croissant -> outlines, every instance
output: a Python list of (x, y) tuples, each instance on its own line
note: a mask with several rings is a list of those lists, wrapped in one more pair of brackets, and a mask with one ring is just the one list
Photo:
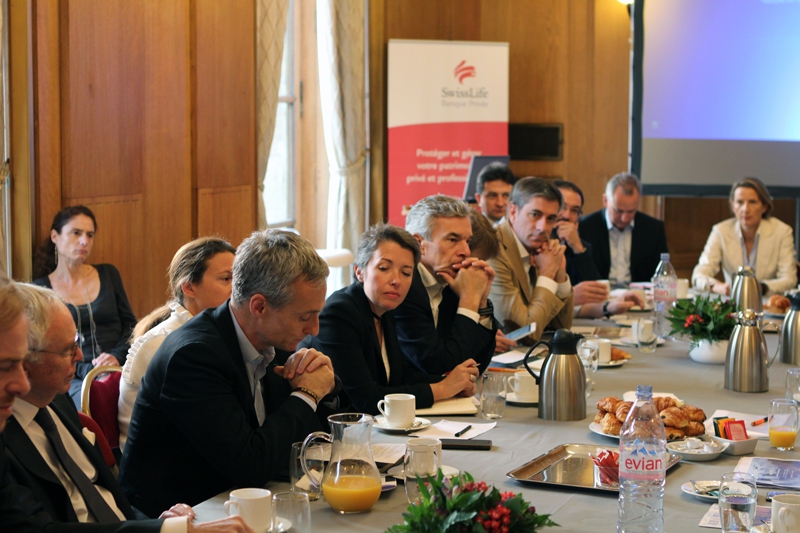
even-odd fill
[(613, 413), (606, 413), (603, 419), (601, 424), (602, 428), (602, 432), (607, 434), (614, 435), (619, 435), (621, 428), (622, 424), (618, 421)]
[(687, 416), (688, 420), (701, 423), (706, 420), (706, 416), (703, 410), (697, 407), (686, 405), (682, 409), (683, 413)]
[(601, 424), (604, 417), (606, 413), (605, 411), (598, 411), (593, 421), (594, 423)]
[(784, 313), (788, 310), (791, 305), (791, 303), (789, 299), (779, 294), (773, 294), (770, 298), (767, 307), (771, 308), (780, 313)]
[(616, 419), (623, 423), (627, 417), (630, 410), (633, 404), (633, 402), (623, 401), (618, 403), (615, 412)]
[(616, 397), (610, 396), (603, 398), (597, 402), (597, 408), (602, 411), (614, 413), (616, 409), (616, 405), (622, 400)]
[(682, 428), (688, 425), (689, 420), (680, 408), (676, 407), (670, 407), (660, 412), (660, 415), (665, 425), (674, 428)]
[(705, 432), (705, 428), (703, 424), (699, 422), (695, 421), (689, 421), (687, 425), (682, 429), (687, 436), (691, 437), (703, 435)]
[(684, 432), (680, 429), (673, 427), (665, 427), (666, 432), (667, 440), (678, 440), (682, 439), (686, 436)]
[(668, 408), (677, 406), (677, 402), (675, 398), (669, 397), (653, 397), (652, 399), (653, 403), (658, 411), (660, 412)]

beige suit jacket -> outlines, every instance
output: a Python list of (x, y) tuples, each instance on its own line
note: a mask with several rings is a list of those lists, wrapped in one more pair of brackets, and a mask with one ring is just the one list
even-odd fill
[(495, 316), (503, 326), (504, 332), (535, 322), (537, 325), (534, 337), (538, 341), (547, 325), (553, 328), (571, 328), (573, 316), (573, 297), (572, 293), (563, 301), (548, 289), (541, 287), (532, 287), (520, 256), (515, 235), (509, 221), (505, 220), (496, 227), (500, 244), (500, 252), (490, 263), (496, 273), (491, 289), (490, 297), (493, 303)]

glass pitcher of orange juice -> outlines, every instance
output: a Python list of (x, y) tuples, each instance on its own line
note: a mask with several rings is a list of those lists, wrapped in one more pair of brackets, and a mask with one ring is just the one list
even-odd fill
[(321, 440), (331, 443), (331, 456), (322, 478), (322, 491), (327, 502), (336, 511), (342, 514), (366, 512), (370, 510), (381, 495), (381, 479), (371, 451), (371, 434), (374, 418), (370, 415), (358, 413), (345, 413), (328, 417), (332, 433), (316, 432), (309, 435), (304, 441), (301, 453), (303, 468), (310, 479), (314, 479), (313, 474), (308, 471), (305, 459), (307, 447), (314, 441)]

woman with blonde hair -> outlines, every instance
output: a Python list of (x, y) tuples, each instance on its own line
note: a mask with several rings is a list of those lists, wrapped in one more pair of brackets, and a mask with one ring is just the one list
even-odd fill
[[(734, 217), (714, 225), (698, 263), (692, 274), (693, 285), (698, 289), (725, 295), (730, 294), (732, 280), (741, 265), (753, 267), (764, 296), (782, 292), (797, 286), (796, 257), (792, 227), (771, 216), (773, 209), (772, 199), (766, 187), (758, 178), (748, 177), (733, 184), (729, 195), (730, 207)], [(724, 283), (714, 278), (722, 268)]]
[(118, 405), (118, 419), (120, 430), (120, 450), (124, 449), (133, 408), (143, 377), (152, 358), (168, 334), (180, 327), (195, 315), (209, 308), (215, 308), (224, 303), (231, 295), (232, 272), (235, 249), (226, 241), (217, 237), (202, 237), (194, 240), (182, 246), (176, 253), (168, 269), (170, 301), (153, 311), (136, 325), (120, 382), (120, 393)]

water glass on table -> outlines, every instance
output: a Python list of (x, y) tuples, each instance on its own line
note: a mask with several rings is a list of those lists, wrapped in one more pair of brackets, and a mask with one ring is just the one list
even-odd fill
[(788, 399), (792, 399), (800, 403), (800, 368), (790, 368), (787, 373), (785, 384), (785, 397)]
[(291, 532), (292, 533), (311, 533), (311, 519), (309, 498), (307, 494), (292, 492), (282, 492), (273, 495), (272, 516), (272, 524), (271, 533)]
[(506, 374), (499, 372), (486, 372), (480, 377), (479, 388), (479, 395), (481, 407), (481, 414), (484, 419), (494, 420), (502, 418), (505, 409), (506, 401)]
[(428, 438), (414, 438), (407, 441), (404, 459), (404, 484), (408, 502), (414, 504), (420, 503), (422, 496), (419, 486), (420, 482), (427, 484), (427, 476), (436, 477), (441, 466), (442, 444), (438, 439)]
[(792, 399), (772, 399), (769, 414), (769, 434), (770, 444), (780, 451), (788, 451), (793, 450), (798, 430), (798, 416), (797, 403)]
[(636, 336), (640, 353), (650, 353), (654, 352), (657, 344), (658, 337), (654, 320), (647, 318), (642, 318), (635, 323), (636, 331), (637, 329)]
[(321, 484), (326, 464), (323, 446), (315, 443), (308, 445), (305, 458), (307, 468), (311, 477), (305, 473), (302, 463), (304, 459), (301, 454), (303, 442), (298, 442), (292, 444), (290, 463), (290, 474), (292, 491), (296, 493), (304, 493), (308, 495), (309, 500), (314, 501), (319, 499), (322, 491)]
[(719, 492), (719, 503), (722, 533), (737, 533), (742, 532), (749, 533), (753, 525), (755, 517), (758, 493), (754, 475), (742, 472), (731, 472), (722, 475)]
[(600, 347), (599, 340), (601, 340), (594, 336), (580, 340), (577, 349), (578, 355), (583, 365), (586, 376), (586, 397), (590, 396), (594, 383), (593, 379), (598, 367)]

